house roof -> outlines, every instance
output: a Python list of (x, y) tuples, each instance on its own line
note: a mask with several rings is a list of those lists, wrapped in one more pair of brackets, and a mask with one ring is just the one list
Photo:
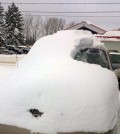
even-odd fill
[(96, 37), (100, 39), (102, 41), (120, 41), (120, 31), (112, 30), (114, 31), (108, 31), (104, 34), (100, 35), (96, 35)]
[(106, 32), (107, 31), (95, 25), (90, 22), (86, 21), (82, 21), (81, 23), (78, 23), (66, 29), (67, 30), (78, 30), (83, 29), (88, 30), (96, 34), (101, 34)]

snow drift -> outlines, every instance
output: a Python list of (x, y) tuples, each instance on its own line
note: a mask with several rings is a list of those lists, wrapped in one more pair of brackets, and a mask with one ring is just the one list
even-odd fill
[[(45, 133), (68, 132), (76, 132), (80, 131), (91, 132), (105, 132), (113, 128), (117, 122), (118, 112), (118, 105), (119, 101), (118, 96), (118, 92), (117, 79), (114, 73), (98, 65), (90, 64), (74, 60), (73, 58), (76, 52), (81, 48), (89, 46), (90, 47), (94, 47), (97, 45), (102, 45), (97, 39), (93, 37), (91, 33), (87, 32), (79, 31), (62, 31), (52, 35), (42, 38), (35, 43), (31, 50), (26, 57), (19, 62), (19, 67), (9, 76), (6, 79), (1, 85), (0, 90), (0, 123), (14, 125), (32, 130), (33, 131)], [(30, 109), (36, 109), (43, 113), (40, 117), (35, 117), (30, 113)]]
[(7, 79), (5, 78), (9, 75), (11, 75), (11, 73), (15, 70), (15, 66), (8, 66), (0, 65), (0, 82), (1, 82), (5, 79)]

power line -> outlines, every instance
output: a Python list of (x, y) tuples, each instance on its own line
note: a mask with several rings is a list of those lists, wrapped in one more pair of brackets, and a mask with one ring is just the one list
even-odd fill
[(46, 13), (44, 14), (49, 13), (53, 13), (51, 14), (58, 13), (58, 14), (63, 13), (63, 14), (66, 13), (64, 14), (73, 13), (73, 14), (76, 13), (74, 14), (83, 13), (120, 13), (120, 11), (92, 11), (94, 12), (90, 11), (85, 12), (79, 11), (81, 12), (76, 11), (72, 12), (71, 11), (65, 12), (60, 12), (46, 11), (22, 11), (20, 12), (33, 13)]
[(101, 16), (78, 16), (64, 15), (42, 15), (44, 14), (38, 15), (34, 14), (34, 15), (29, 14), (24, 14), (24, 15), (28, 16), (32, 16), (36, 17), (34, 16), (39, 17), (37, 16), (41, 17), (39, 16), (50, 17), (90, 17), (88, 18), (92, 17), (91, 18), (97, 17), (95, 18), (101, 18), (103, 17), (106, 18), (104, 17), (109, 18), (114, 18), (118, 17), (116, 18), (120, 17), (120, 15), (118, 16), (103, 16), (105, 15)]
[[(20, 2), (22, 3), (14, 3), (17, 4), (23, 4), (28, 5), (29, 4), (29, 5), (33, 4), (31, 5), (35, 4), (39, 5), (37, 4), (44, 5), (91, 5), (95, 4), (100, 5), (113, 5), (120, 4), (120, 2), (114, 3), (108, 3), (110, 2), (104, 3), (103, 2), (101, 3), (96, 2), (98, 3), (92, 3), (94, 2), (90, 3), (92, 2), (86, 3), (85, 2), (81, 3), (77, 2), (79, 3), (24, 3)], [(4, 2), (2, 3), (1, 1), (1, 4), (12, 4), (10, 3)]]

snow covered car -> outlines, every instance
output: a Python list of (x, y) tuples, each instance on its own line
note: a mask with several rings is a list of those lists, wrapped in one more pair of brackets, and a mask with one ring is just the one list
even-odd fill
[(81, 50), (85, 50), (85, 48), (96, 48), (99, 46), (103, 46), (90, 32), (84, 31), (71, 31), (61, 31), (55, 34), (48, 36), (42, 38), (35, 43), (28, 54), (18, 63), (18, 67), (10, 76), (10, 74), (1, 82), (0, 91), (0, 124), (16, 126), (22, 128), (28, 129), (32, 131), (30, 132), (35, 132), (48, 134), (53, 133), (66, 134), (70, 133), (71, 134), (77, 133), (81, 134), (89, 134), (93, 133), (98, 134), (119, 134), (119, 111), (119, 98), (118, 83), (116, 75), (110, 70), (104, 67), (104, 68), (99, 65), (94, 64), (90, 64), (82, 61), (78, 61), (74, 59), (77, 53)]
[(30, 48), (25, 46), (17, 46), (18, 49), (22, 50), (23, 54), (27, 54), (30, 50)]
[(15, 53), (11, 50), (8, 50), (8, 49), (4, 47), (0, 47), (0, 54), (9, 54), (10, 55)]
[(23, 50), (20, 49), (16, 46), (10, 45), (6, 45), (6, 47), (9, 51), (13, 51), (15, 55), (16, 54), (23, 54)]

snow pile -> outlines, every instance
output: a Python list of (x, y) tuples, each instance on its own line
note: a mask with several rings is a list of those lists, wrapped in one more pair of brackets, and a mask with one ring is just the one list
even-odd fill
[(120, 39), (114, 38), (116, 37), (111, 38), (107, 38), (103, 36), (104, 37), (98, 37), (100, 41), (120, 41)]
[(14, 66), (10, 66), (0, 65), (0, 82), (1, 82), (9, 75), (14, 71), (16, 67)]
[[(118, 112), (118, 105), (119, 101), (118, 96), (118, 92), (117, 79), (114, 73), (98, 65), (90, 64), (74, 60), (73, 56), (77, 50), (84, 47), (85, 43), (91, 47), (95, 47), (97, 45), (102, 45), (89, 32), (77, 31), (62, 31), (52, 35), (42, 38), (36, 42), (26, 57), (19, 62), (19, 68), (10, 76), (1, 84), (0, 91), (0, 123), (5, 124), (16, 125), (20, 127), (24, 127), (36, 132), (48, 133), (65, 132), (76, 132), (80, 131), (91, 132), (104, 132), (109, 130), (113, 128), (117, 122)], [(37, 109), (41, 113), (41, 117), (35, 117), (29, 112), (33, 109)]]
[(16, 27), (14, 30), (14, 34), (16, 37), (19, 33), (19, 31)]
[(91, 25), (91, 24), (95, 25), (91, 22), (86, 20), (81, 21)]

